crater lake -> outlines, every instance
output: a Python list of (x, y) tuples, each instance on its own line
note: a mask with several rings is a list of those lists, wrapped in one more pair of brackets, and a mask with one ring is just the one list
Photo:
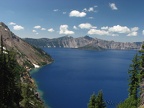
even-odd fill
[(38, 87), (38, 88), (42, 93), (42, 97), (47, 105), (51, 108), (87, 108), (87, 106), (89, 102), (90, 97), (93, 93), (97, 94), (99, 90), (102, 90), (104, 98), (107, 104), (107, 108), (116, 108), (116, 105), (125, 99), (128, 95), (128, 70), (134, 56), (137, 52), (136, 50), (107, 50), (99, 51), (83, 50), (75, 49), (53, 48), (44, 48), (43, 50), (50, 54), (54, 60), (54, 62), (41, 68), (36, 72), (31, 72), (32, 77), (36, 80)]

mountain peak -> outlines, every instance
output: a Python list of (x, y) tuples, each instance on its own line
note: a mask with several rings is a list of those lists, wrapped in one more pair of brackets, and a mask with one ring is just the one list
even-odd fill
[(4, 29), (7, 30), (5, 29), (9, 30), (8, 26), (4, 23), (2, 22), (1, 22), (0, 23), (0, 27), (6, 28)]
[(87, 35), (83, 37), (88, 40), (93, 40), (93, 38)]

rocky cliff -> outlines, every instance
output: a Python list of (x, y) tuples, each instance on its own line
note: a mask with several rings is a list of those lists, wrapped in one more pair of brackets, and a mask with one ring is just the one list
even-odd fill
[(94, 38), (87, 36), (76, 38), (74, 38), (70, 36), (65, 36), (63, 37), (51, 39), (45, 38), (38, 39), (26, 38), (24, 40), (29, 43), (35, 46), (42, 47), (55, 47), (70, 48), (74, 48), (91, 49), (140, 49), (141, 45), (141, 42), (131, 42), (133, 43), (128, 42), (124, 43), (125, 42), (120, 42), (108, 41), (95, 38)]
[(10, 31), (10, 29), (2, 22), (0, 22), (0, 38), (2, 35), (4, 45), (7, 50), (12, 50), (16, 52), (17, 58), (18, 63), (23, 66), (28, 67), (34, 67), (39, 66), (41, 65), (50, 63), (52, 60), (52, 58), (47, 54), (43, 51), (37, 48), (32, 46), (20, 38)]

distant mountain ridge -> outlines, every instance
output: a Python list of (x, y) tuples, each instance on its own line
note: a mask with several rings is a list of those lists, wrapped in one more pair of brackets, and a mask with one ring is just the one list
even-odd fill
[(93, 49), (97, 50), (104, 49), (140, 49), (142, 43), (140, 42), (120, 42), (110, 41), (94, 38), (87, 36), (82, 37), (74, 38), (70, 36), (65, 36), (61, 37), (52, 39), (44, 38), (37, 39), (29, 38), (25, 38), (24, 40), (29, 43), (35, 46), (40, 47), (49, 47), (56, 48), (54, 47), (63, 48), (72, 48), (89, 49)]

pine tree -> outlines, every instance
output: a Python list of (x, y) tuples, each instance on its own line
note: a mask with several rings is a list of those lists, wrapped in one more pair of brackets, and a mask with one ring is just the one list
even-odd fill
[(133, 59), (132, 61), (132, 65), (131, 63), (130, 68), (128, 74), (129, 72), (129, 96), (133, 96), (135, 100), (136, 99), (137, 99), (138, 90), (139, 84), (139, 76), (138, 78), (139, 72), (139, 67), (140, 69), (139, 62), (139, 58), (137, 54), (136, 54)]
[(94, 92), (93, 94), (92, 94), (89, 101), (88, 106), (88, 108), (106, 108), (106, 103), (104, 102), (103, 95), (102, 91), (99, 91), (97, 97)]
[(103, 98), (103, 94), (102, 91), (99, 91), (97, 96), (96, 99), (96, 108), (106, 108), (106, 105)]
[(95, 93), (93, 93), (90, 98), (88, 106), (88, 108), (96, 108), (96, 97)]
[(116, 107), (119, 108), (136, 108), (138, 107), (139, 99), (139, 93), (138, 95), (139, 91), (139, 87), (141, 75), (140, 72), (140, 63), (141, 57), (138, 56), (138, 54), (136, 54), (133, 59), (132, 61), (132, 65), (131, 63), (130, 68), (128, 72), (129, 74), (129, 88), (128, 92), (129, 90), (129, 95), (127, 99), (125, 99), (125, 101), (121, 103)]

